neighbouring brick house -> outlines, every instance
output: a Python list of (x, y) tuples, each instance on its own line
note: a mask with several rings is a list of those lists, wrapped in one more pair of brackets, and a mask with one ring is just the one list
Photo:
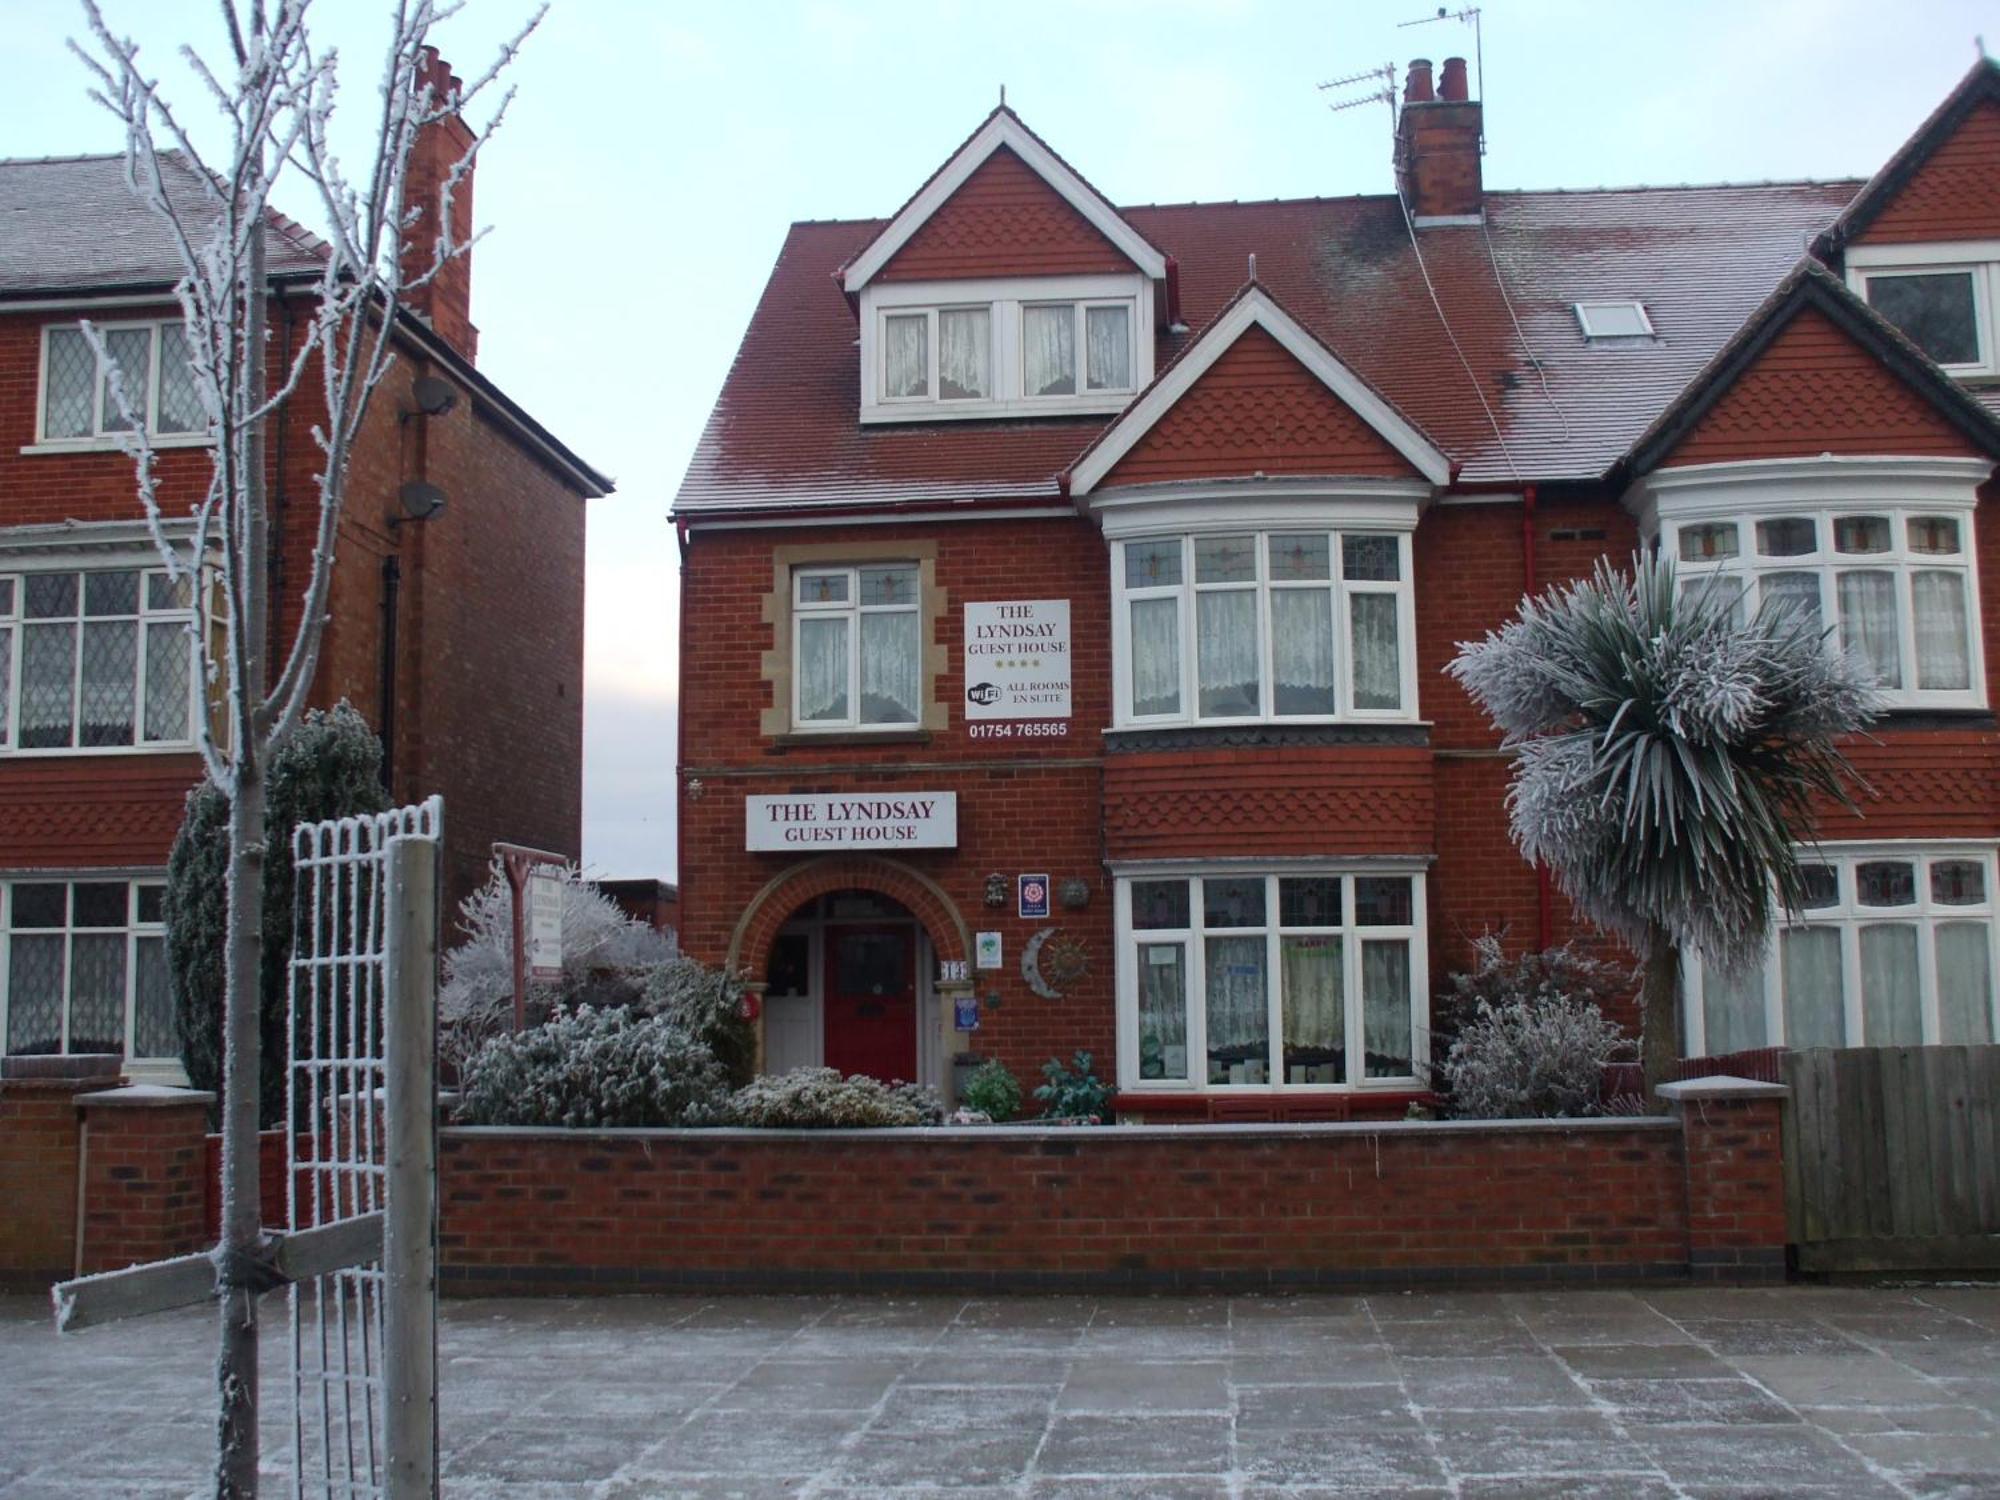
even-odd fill
[[(190, 671), (189, 626), (205, 603), (173, 590), (142, 525), (131, 460), (118, 446), (101, 373), (78, 324), (91, 319), (147, 404), (170, 532), (205, 488), (210, 466), (171, 291), (179, 272), (165, 228), (127, 187), (122, 156), (0, 162), (0, 1031), (7, 1053), (125, 1053), (133, 1075), (175, 1077), (179, 1066), (161, 950), (161, 881), (187, 793), (202, 773), (191, 735), (202, 697)], [(445, 898), (455, 904), (484, 879), (491, 842), (506, 839), (579, 855), (585, 503), (610, 485), (477, 369), (468, 258), (421, 290), (398, 323), (396, 362), (376, 395), (354, 463), (314, 704), (349, 700), (383, 736), (388, 788), (401, 801), (441, 792), (446, 799)], [(286, 405), (269, 439), (274, 649), (281, 651), (296, 629), (316, 525), (314, 420), (325, 412), (316, 366)], [(273, 370), (284, 369), (307, 318), (320, 258), (312, 236), (282, 220), (268, 226)], [(464, 144), (452, 120), (421, 139), (412, 176), (431, 193)], [(418, 522), (401, 497), (417, 481), (443, 490), (444, 510)], [(195, 202), (189, 170), (175, 157), (169, 182)], [(453, 83), (433, 53), (436, 84)], [(470, 228), (470, 192), (457, 205)]]
[(1983, 61), (1871, 180), (1537, 193), (1483, 188), (1481, 110), (1456, 59), (1411, 65), (1398, 125), (1394, 195), (1116, 208), (1003, 105), (890, 219), (793, 225), (675, 504), (683, 560), (680, 933), (693, 953), (743, 968), (759, 993), (766, 1067), (819, 1063), (942, 1084), (967, 1046), (1030, 1075), (1046, 1057), (1090, 1049), (1131, 1117), (1273, 1118), (1401, 1112), (1423, 1078), (1431, 998), (1489, 929), (1516, 948), (1570, 938), (1579, 924), (1509, 844), (1503, 798), (1509, 763), (1444, 664), (1531, 592), (1656, 542), (1745, 598), (1796, 597), (1878, 668), (1892, 711), (1852, 753), (1870, 785), (1859, 816), (1828, 810), (1812, 908), (1782, 934), (1764, 971), (1728, 985), (1689, 975), (1688, 1040), (1696, 1053), (1781, 1044), (1991, 1040), (2000, 745), (1991, 708), (2000, 610), (2000, 68)]

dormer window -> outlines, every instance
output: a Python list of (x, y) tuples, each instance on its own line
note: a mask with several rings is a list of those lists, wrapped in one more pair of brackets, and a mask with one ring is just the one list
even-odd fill
[(1951, 376), (1979, 378), (2000, 375), (2000, 348), (1995, 348), (1994, 309), (2000, 305), (2000, 242), (1979, 241), (1916, 245), (1853, 246), (1847, 251), (1848, 286)]
[(1151, 288), (1137, 275), (873, 284), (862, 291), (862, 421), (871, 422), (1111, 413), (1122, 409), (1136, 390), (1151, 378), (1153, 333)]

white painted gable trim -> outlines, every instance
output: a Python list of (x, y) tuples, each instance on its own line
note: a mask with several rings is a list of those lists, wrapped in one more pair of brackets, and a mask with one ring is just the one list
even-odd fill
[(1002, 112), (992, 116), (844, 272), (844, 289), (851, 294), (863, 288), (989, 157), (1003, 145), (1011, 149), (1150, 278), (1163, 279), (1166, 273), (1166, 258), (1138, 234), (1113, 208), (1009, 114)]
[(1450, 479), (1450, 461), (1260, 289), (1255, 286), (1116, 422), (1072, 471), (1070, 493), (1077, 497), (1088, 495), (1137, 443), (1251, 326), (1261, 326), (1434, 485), (1445, 485)]

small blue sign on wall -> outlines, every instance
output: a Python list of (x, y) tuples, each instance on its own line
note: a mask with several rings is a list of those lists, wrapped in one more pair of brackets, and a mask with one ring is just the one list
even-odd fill
[(1023, 874), (1018, 877), (1018, 914), (1021, 919), (1047, 919), (1050, 911), (1050, 878), (1045, 874)]
[(962, 1032), (969, 1032), (978, 1030), (980, 1006), (977, 997), (959, 997), (954, 1000), (954, 1011), (955, 1029)]

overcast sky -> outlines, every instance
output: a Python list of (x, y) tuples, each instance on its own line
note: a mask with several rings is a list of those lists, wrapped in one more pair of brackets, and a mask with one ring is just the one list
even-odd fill
[[(473, 297), (484, 371), (619, 486), (590, 509), (584, 856), (605, 875), (673, 876), (677, 560), (666, 511), (790, 220), (890, 214), (1006, 94), (1018, 113), (1115, 203), (1374, 194), (1389, 187), (1387, 113), (1380, 104), (1332, 114), (1318, 83), (1412, 56), (1473, 55), (1473, 30), (1457, 21), (1398, 28), (1437, 9), (1418, 0), (1069, 0), (1065, 3), (559, 0), (511, 73), (520, 97), (478, 171), (477, 219), (493, 231), (476, 253)], [(1489, 186), (1529, 188), (1858, 176), (1872, 173), (1973, 63), (1978, 32), (2000, 47), (2000, 0), (1654, 0), (1489, 0), (1482, 18)], [(82, 66), (64, 50), (80, 14), (67, 0), (6, 0), (7, 47), (0, 54), (0, 156), (38, 156), (118, 149), (116, 129), (85, 97)], [(137, 37), (183, 100), (193, 95), (173, 52), (182, 41), (220, 56), (216, 7), (196, 0), (102, 0), (115, 29)], [(342, 49), (351, 131), (361, 131), (379, 73), (386, 0), (317, 0), (317, 29)], [(475, 0), (436, 39), (463, 76), (484, 69), (497, 42), (533, 8), (516, 0)]]

